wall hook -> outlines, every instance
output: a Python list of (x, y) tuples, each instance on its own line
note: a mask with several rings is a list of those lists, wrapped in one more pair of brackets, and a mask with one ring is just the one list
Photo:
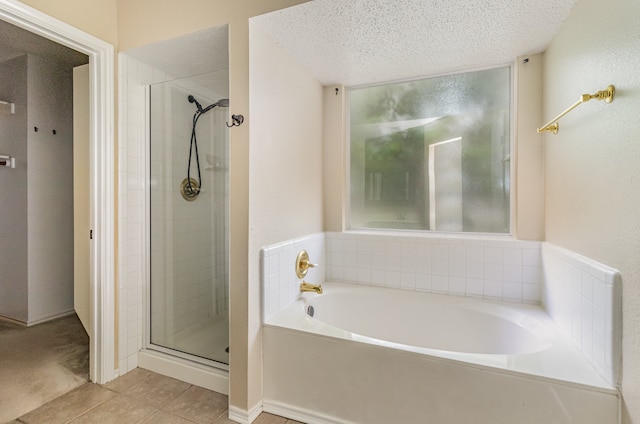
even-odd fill
[(240, 126), (244, 121), (244, 116), (242, 115), (233, 115), (231, 116), (232, 122), (231, 126), (228, 122), (226, 122), (226, 126), (230, 128), (236, 126)]

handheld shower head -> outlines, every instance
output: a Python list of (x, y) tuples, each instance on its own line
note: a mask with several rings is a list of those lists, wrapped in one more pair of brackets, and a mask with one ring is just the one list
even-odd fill
[[(229, 99), (221, 99), (203, 109), (200, 103), (195, 98), (193, 95), (188, 95), (188, 101), (191, 103), (195, 103), (197, 110), (193, 115), (191, 136), (187, 173), (187, 177), (183, 182), (181, 188), (181, 192), (185, 200), (192, 201), (198, 196), (201, 191), (202, 186), (202, 182), (197, 143), (196, 125), (201, 116), (215, 107), (229, 107)], [(191, 170), (192, 154), (195, 149), (195, 158), (198, 174), (198, 181), (191, 177), (190, 172)], [(233, 115), (235, 125), (235, 121), (237, 115)]]
[(188, 96), (188, 101), (191, 103), (195, 103), (196, 106), (198, 111), (202, 113), (203, 113), (203, 109), (200, 103), (191, 95)]
[(225, 99), (221, 99), (216, 102), (216, 105), (219, 107), (229, 107), (229, 99), (227, 98), (223, 98)]
[(229, 99), (219, 99), (218, 101), (212, 104), (201, 110), (199, 111), (203, 114), (215, 107), (229, 107)]

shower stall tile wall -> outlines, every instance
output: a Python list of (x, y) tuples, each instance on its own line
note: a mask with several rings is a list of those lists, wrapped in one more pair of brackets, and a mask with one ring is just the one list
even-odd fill
[[(144, 285), (146, 272), (143, 265), (143, 254), (145, 247), (145, 165), (145, 90), (144, 85), (152, 83), (154, 74), (149, 67), (124, 54), (120, 54), (118, 59), (119, 67), (119, 100), (118, 153), (119, 157), (118, 218), (120, 241), (118, 252), (119, 271), (118, 280), (118, 312), (119, 325), (118, 354), (119, 374), (122, 375), (138, 366), (138, 353), (142, 346), (143, 340)], [(156, 78), (166, 78), (166, 76), (155, 74)]]
[(571, 338), (573, 343), (612, 386), (619, 387), (621, 351), (621, 306), (622, 302), (621, 277), (617, 270), (570, 251), (546, 242), (541, 244), (544, 270), (544, 288), (543, 305), (550, 315)]
[(143, 257), (145, 246), (145, 227), (146, 151), (145, 145), (146, 135), (145, 86), (154, 83), (170, 79), (169, 75), (155, 70), (125, 54), (119, 54), (118, 61), (119, 92), (118, 153), (119, 170), (118, 177), (118, 222), (120, 238), (118, 253), (119, 272), (118, 277), (118, 315), (119, 323), (118, 354), (119, 374), (123, 375), (138, 366), (138, 353), (143, 343), (143, 331), (144, 291), (146, 274)]

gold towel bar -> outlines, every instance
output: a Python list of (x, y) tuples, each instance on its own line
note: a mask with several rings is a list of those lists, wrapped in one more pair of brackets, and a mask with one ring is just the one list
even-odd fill
[(558, 121), (567, 114), (581, 104), (593, 99), (599, 100), (603, 100), (607, 103), (611, 103), (614, 99), (615, 89), (614, 85), (609, 85), (605, 90), (601, 90), (594, 94), (583, 94), (579, 100), (545, 125), (537, 129), (538, 134), (546, 131), (550, 131), (557, 135), (559, 127)]

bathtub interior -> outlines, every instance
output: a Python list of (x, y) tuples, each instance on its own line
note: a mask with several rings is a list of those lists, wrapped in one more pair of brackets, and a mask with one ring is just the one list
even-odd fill
[[(453, 352), (484, 354), (519, 354), (532, 353), (546, 349), (549, 344), (542, 323), (531, 316), (538, 314), (540, 308), (529, 305), (521, 305), (520, 310), (491, 301), (479, 302), (473, 299), (432, 294), (427, 297), (423, 294), (391, 289), (370, 288), (366, 290), (359, 290), (349, 285), (325, 282), (324, 287), (329, 287), (322, 296), (307, 295), (302, 297), (302, 302), (313, 308), (315, 319), (356, 334), (406, 345)], [(393, 313), (388, 313), (391, 299), (399, 304), (392, 308)]]
[[(372, 288), (342, 283), (324, 282), (324, 294), (305, 293), (295, 302), (267, 321), (264, 326), (297, 331), (322, 337), (359, 343), (458, 364), (498, 372), (588, 387), (611, 393), (617, 392), (593, 367), (570, 342), (544, 310), (540, 306), (530, 305), (506, 304), (478, 299), (469, 299), (423, 293), (408, 293), (401, 290)], [(427, 339), (423, 342), (413, 344), (417, 331), (408, 331), (409, 339), (401, 339), (402, 331), (392, 316), (401, 316), (393, 313), (381, 314), (381, 318), (358, 328), (360, 317), (368, 314), (366, 302), (359, 302), (356, 296), (369, 302), (373, 296), (385, 299), (389, 311), (389, 303), (399, 302), (402, 311), (406, 311), (406, 296), (410, 296), (418, 303), (428, 305), (412, 322), (423, 323), (431, 320), (436, 332), (443, 330), (452, 341), (451, 350), (433, 344)], [(458, 314), (459, 333), (450, 337), (447, 318), (453, 313)], [(501, 349), (489, 345), (481, 331), (494, 332), (490, 337), (503, 339), (498, 342)], [(347, 308), (337, 312), (341, 305), (330, 305), (333, 300), (342, 297), (351, 301)], [(482, 331), (472, 325), (479, 317), (485, 327)], [(309, 305), (314, 308), (314, 317), (308, 316)], [(464, 339), (462, 348), (455, 350), (462, 345), (454, 339)], [(439, 306), (434, 312), (429, 309), (434, 304)], [(499, 327), (492, 329), (486, 327), (497, 323)], [(509, 328), (507, 333), (499, 333), (503, 328)], [(517, 339), (509, 339), (514, 334), (518, 334)], [(392, 332), (394, 326), (397, 332), (389, 337)], [(395, 322), (390, 327), (387, 321)], [(464, 319), (472, 320), (463, 324)]]

